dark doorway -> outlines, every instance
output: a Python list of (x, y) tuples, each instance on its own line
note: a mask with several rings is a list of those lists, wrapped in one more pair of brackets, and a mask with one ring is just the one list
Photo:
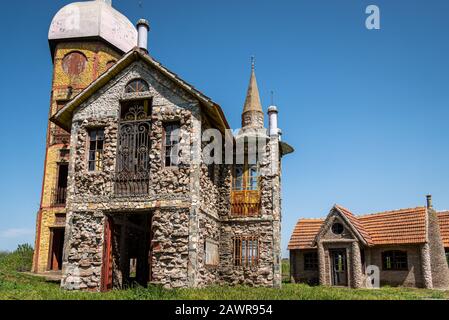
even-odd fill
[(105, 239), (102, 282), (102, 290), (106, 291), (113, 288), (118, 289), (128, 288), (136, 284), (146, 287), (151, 278), (151, 215), (149, 214), (131, 213), (133, 214), (114, 214), (109, 216), (105, 228)]
[(348, 286), (347, 263), (346, 249), (335, 249), (330, 251), (331, 264), (332, 272), (332, 285), (337, 286)]
[(62, 270), (63, 252), (64, 239), (65, 229), (63, 228), (51, 228), (50, 233), (50, 247), (48, 267), (48, 271), (58, 271)]

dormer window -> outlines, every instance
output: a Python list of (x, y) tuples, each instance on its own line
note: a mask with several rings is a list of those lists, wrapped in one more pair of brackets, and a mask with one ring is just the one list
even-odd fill
[(145, 80), (141, 79), (135, 79), (128, 83), (128, 84), (125, 89), (125, 92), (128, 93), (136, 93), (149, 91), (149, 86), (147, 82)]

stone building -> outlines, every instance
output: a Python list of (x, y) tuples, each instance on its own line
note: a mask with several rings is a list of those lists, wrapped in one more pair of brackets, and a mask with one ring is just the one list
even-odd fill
[[(138, 283), (145, 286), (149, 283), (160, 284), (167, 288), (196, 287), (224, 283), (279, 287), (281, 283), (280, 259), (281, 201), (281, 157), (294, 151), (289, 145), (281, 141), (281, 133), (277, 126), (277, 108), (272, 106), (268, 109), (270, 129), (264, 129), (264, 118), (253, 63), (248, 91), (242, 116), (242, 129), (234, 136), (220, 106), (151, 57), (147, 45), (148, 22), (139, 20), (137, 30), (106, 1), (97, 0), (70, 4), (55, 16), (50, 29), (50, 44), (54, 57), (54, 79), (41, 210), (38, 215), (34, 272), (62, 271), (62, 288), (73, 290), (105, 291)], [(65, 140), (52, 143), (59, 132)], [(70, 28), (74, 20), (79, 24), (75, 29)], [(57, 196), (51, 197), (53, 188)], [(63, 196), (57, 191), (64, 189)]]
[(299, 219), (289, 242), (291, 273), (291, 279), (295, 282), (301, 282), (331, 286), (347, 286), (355, 288), (371, 287), (376, 279), (380, 285), (387, 285), (443, 289), (449, 289), (449, 212), (437, 212), (432, 206), (431, 197), (427, 196), (427, 207), (407, 209), (357, 216), (341, 206), (335, 205), (325, 219)]

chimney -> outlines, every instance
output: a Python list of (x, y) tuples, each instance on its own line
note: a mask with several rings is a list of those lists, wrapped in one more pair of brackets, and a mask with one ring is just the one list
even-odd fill
[(271, 106), (268, 108), (269, 122), (269, 134), (270, 136), (274, 136), (279, 135), (280, 129), (279, 131), (278, 124), (278, 111), (276, 106)]
[(427, 207), (428, 209), (432, 209), (433, 208), (432, 201), (432, 195), (427, 195), (426, 197), (427, 203)]
[(150, 30), (150, 26), (148, 21), (144, 19), (140, 19), (137, 23), (138, 39), (138, 47), (148, 52), (148, 34)]

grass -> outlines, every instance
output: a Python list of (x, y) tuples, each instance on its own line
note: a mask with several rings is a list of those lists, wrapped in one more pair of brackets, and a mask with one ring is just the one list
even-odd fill
[(449, 292), (419, 289), (397, 288), (384, 287), (378, 290), (357, 290), (342, 288), (312, 287), (305, 285), (284, 283), (282, 289), (265, 288), (214, 286), (202, 289), (188, 289), (166, 290), (156, 286), (152, 286), (148, 288), (135, 288), (105, 293), (71, 292), (61, 290), (58, 284), (46, 282), (42, 279), (20, 273), (23, 269), (30, 266), (30, 252), (22, 249), (13, 253), (0, 255), (0, 300), (353, 300), (389, 300), (442, 299), (449, 299)]

